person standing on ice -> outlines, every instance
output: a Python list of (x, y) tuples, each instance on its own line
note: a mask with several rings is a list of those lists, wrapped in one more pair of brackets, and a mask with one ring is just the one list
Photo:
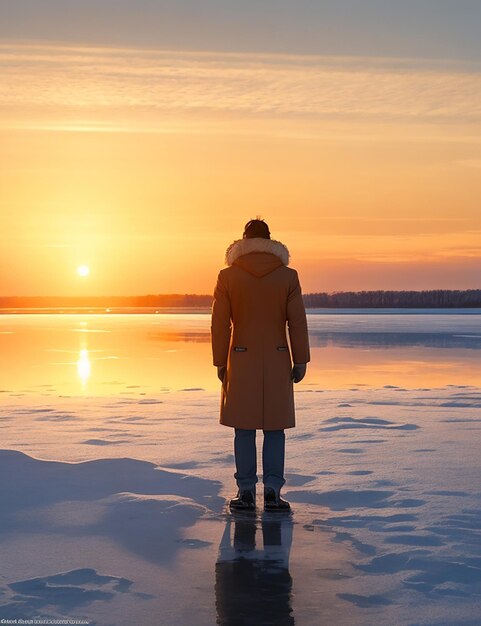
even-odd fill
[[(285, 441), (285, 429), (295, 427), (295, 410), (293, 384), (299, 382), (304, 378), (310, 355), (307, 321), (297, 270), (289, 267), (289, 250), (279, 241), (271, 239), (268, 225), (258, 216), (245, 225), (243, 238), (233, 241), (224, 253), (227, 267), (219, 271), (214, 291), (211, 320), (211, 339), (213, 362), (222, 383), (220, 407), (220, 424), (235, 428), (234, 445), (236, 471), (234, 475), (238, 488), (237, 495), (228, 502), (232, 509), (255, 509), (257, 476), (256, 430), (264, 430), (262, 455), (265, 510), (290, 510), (290, 504), (279, 496), (284, 483)], [(290, 341), (290, 350), (287, 342), (286, 323)]]

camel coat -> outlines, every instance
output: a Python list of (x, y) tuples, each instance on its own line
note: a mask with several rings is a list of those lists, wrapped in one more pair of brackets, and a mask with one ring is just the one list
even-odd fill
[(310, 354), (307, 321), (297, 271), (288, 267), (289, 252), (285, 245), (272, 239), (247, 238), (234, 241), (227, 249), (225, 259), (228, 266), (219, 272), (214, 292), (211, 321), (211, 340), (214, 366), (227, 366), (221, 389), (220, 424), (235, 428), (273, 430), (295, 427), (295, 411), (293, 385), (291, 371), (293, 363), (303, 364), (310, 361)]

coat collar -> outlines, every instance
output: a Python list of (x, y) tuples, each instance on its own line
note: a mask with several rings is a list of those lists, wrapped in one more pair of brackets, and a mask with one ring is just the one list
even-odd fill
[(290, 254), (288, 249), (282, 242), (275, 240), (256, 237), (254, 238), (244, 238), (233, 241), (228, 247), (225, 253), (225, 263), (230, 266), (241, 256), (253, 252), (265, 252), (273, 254), (280, 259), (283, 265), (288, 265)]

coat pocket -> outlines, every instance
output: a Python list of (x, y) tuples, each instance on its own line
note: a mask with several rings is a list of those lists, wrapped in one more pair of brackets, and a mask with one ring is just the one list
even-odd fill
[(247, 347), (241, 346), (234, 346), (233, 349), (234, 351), (239, 352), (247, 351)]
[(276, 350), (277, 349), (279, 351), (288, 351), (288, 346), (277, 346)]

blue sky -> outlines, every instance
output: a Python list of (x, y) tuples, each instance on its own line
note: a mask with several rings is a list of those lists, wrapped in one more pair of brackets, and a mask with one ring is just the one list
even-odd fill
[(197, 50), (361, 56), (378, 56), (481, 60), (481, 2), (476, 0), (339, 0), (328, 2), (309, 0), (168, 0), (0, 0), (0, 38), (104, 44), (175, 50)]

